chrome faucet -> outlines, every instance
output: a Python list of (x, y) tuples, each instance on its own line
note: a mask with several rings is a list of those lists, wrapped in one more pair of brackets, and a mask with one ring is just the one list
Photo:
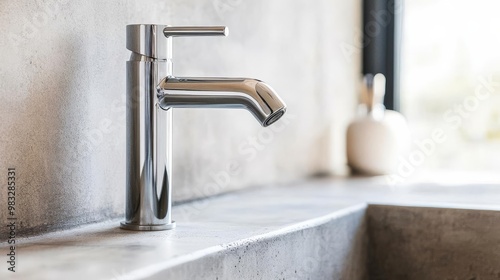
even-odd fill
[(127, 47), (132, 53), (127, 65), (127, 85), (126, 100), (127, 108), (126, 177), (126, 208), (125, 221), (121, 223), (121, 228), (133, 230), (164, 230), (176, 228), (171, 216), (172, 150), (172, 108), (241, 108), (249, 110), (264, 127), (269, 126), (285, 114), (286, 106), (272, 88), (260, 80), (245, 78), (208, 78), (174, 77), (172, 71), (172, 38), (178, 36), (227, 36), (227, 27), (173, 27), (164, 25), (136, 24), (127, 26), (126, 41)]

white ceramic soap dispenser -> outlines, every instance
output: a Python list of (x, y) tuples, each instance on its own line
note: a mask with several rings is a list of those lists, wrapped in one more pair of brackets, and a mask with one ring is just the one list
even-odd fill
[(355, 120), (350, 123), (347, 130), (346, 148), (348, 164), (354, 172), (369, 175), (377, 175), (390, 174), (394, 173), (401, 158), (405, 156), (409, 148), (410, 142), (410, 135), (406, 120), (401, 114), (395, 111), (385, 110), (383, 104), (383, 100), (385, 93), (385, 84), (386, 80), (383, 74), (378, 73), (374, 76), (370, 74), (365, 75), (363, 81), (361, 95), (361, 103), (358, 109), (358, 115)]

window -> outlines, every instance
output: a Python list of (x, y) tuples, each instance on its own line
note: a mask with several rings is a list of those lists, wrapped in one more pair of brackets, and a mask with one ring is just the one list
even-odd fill
[[(402, 18), (400, 47), (401, 55), (400, 89), (399, 94), (401, 112), (407, 117), (414, 140), (422, 146), (414, 145), (414, 149), (424, 150), (426, 157), (418, 169), (433, 170), (451, 169), (455, 171), (500, 171), (500, 18), (497, 13), (500, 9), (500, 0), (420, 0), (418, 1), (405, 1)], [(443, 130), (446, 140), (441, 143), (429, 143), (434, 130)]]

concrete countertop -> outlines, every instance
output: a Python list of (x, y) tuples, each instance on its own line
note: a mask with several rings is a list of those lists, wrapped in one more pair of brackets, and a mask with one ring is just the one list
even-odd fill
[[(297, 228), (310, 226), (337, 215), (365, 207), (367, 203), (380, 204), (424, 206), (500, 210), (500, 186), (492, 181), (479, 184), (454, 183), (450, 185), (422, 183), (409, 184), (392, 187), (379, 178), (355, 178), (353, 179), (318, 179), (286, 186), (259, 188), (227, 194), (174, 207), (172, 216), (177, 223), (176, 230), (156, 232), (133, 232), (119, 229), (119, 220), (83, 226), (75, 229), (52, 233), (41, 236), (17, 239), (17, 261), (15, 273), (9, 272), (5, 260), (0, 270), (0, 279), (141, 279), (183, 263), (233, 247), (242, 246), (265, 237), (283, 233)], [(3, 242), (0, 247), (0, 251), (4, 257), (9, 245)]]

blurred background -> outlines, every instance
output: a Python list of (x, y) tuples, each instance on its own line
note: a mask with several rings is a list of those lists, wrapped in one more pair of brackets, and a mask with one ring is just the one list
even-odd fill
[(434, 154), (426, 159), (420, 168), (428, 170), (447, 170), (481, 172), (497, 172), (500, 161), (500, 51), (500, 38), (497, 34), (500, 20), (497, 14), (500, 8), (500, 2), (492, 0), (467, 1), (463, 0), (454, 1), (446, 0), (422, 1), (405, 1), (404, 13), (401, 30), (401, 87), (400, 91), (401, 111), (407, 118), (415, 139), (427, 139), (435, 128), (442, 128), (447, 136), (445, 142), (437, 146)]
[[(412, 139), (409, 154), (401, 157), (398, 174), (405, 179), (418, 179), (433, 180), (438, 176), (466, 177), (470, 180), (480, 180), (497, 172), (500, 152), (500, 54), (498, 50), (500, 46), (500, 38), (494, 34), (500, 25), (500, 20), (496, 14), (500, 6), (498, 1), (487, 0), (473, 1), (451, 1), (447, 0), (429, 1), (411, 1), (365, 0), (363, 4), (363, 22), (365, 47), (363, 51), (363, 73), (384, 73), (387, 78), (387, 89), (384, 103), (387, 109), (397, 110), (405, 116)], [(441, 135), (442, 141), (434, 142), (433, 135), (436, 131)]]

